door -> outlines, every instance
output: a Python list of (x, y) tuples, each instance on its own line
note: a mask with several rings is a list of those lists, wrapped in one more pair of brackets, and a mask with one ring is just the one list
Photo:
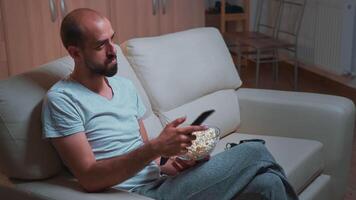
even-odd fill
[(55, 0), (38, 0), (34, 1), (22, 0), (0, 0), (0, 5), (3, 25), (9, 75), (17, 74), (28, 70), (38, 65), (43, 64), (60, 56), (61, 43), (59, 33), (59, 28), (58, 13), (56, 10)]
[[(110, 7), (109, 0), (59, 0), (60, 2), (62, 13), (64, 13), (64, 15), (73, 10), (79, 8), (89, 8), (97, 11), (108, 18), (110, 17)], [(120, 1), (122, 0), (118, 0)]]
[(205, 4), (204, 0), (160, 0), (161, 4), (160, 5), (161, 10), (160, 15), (160, 33), (162, 34), (180, 31), (198, 27), (203, 27), (205, 23)]
[(204, 26), (204, 12), (205, 8), (204, 4), (204, 0), (119, 0), (121, 1), (112, 0), (110, 4), (111, 12), (111, 20), (113, 27), (117, 34), (117, 38), (115, 42), (120, 43), (132, 38), (139, 37), (155, 36), (168, 33), (184, 30), (191, 28)]
[(8, 72), (7, 57), (5, 43), (4, 31), (3, 26), (3, 22), (1, 12), (1, 8), (0, 10), (0, 79), (3, 79), (8, 77)]
[(129, 39), (137, 37), (152, 36), (159, 34), (159, 23), (158, 19), (159, 15), (159, 0), (121, 0), (119, 1), (115, 0), (110, 1), (111, 15), (110, 19), (112, 23), (113, 28), (116, 33), (115, 43), (121, 43)]

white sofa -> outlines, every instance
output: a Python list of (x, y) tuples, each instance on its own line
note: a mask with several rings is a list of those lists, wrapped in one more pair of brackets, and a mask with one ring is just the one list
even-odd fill
[[(223, 151), (227, 142), (237, 142), (246, 138), (262, 138), (276, 159), (284, 168), (288, 178), (302, 200), (342, 200), (345, 193), (350, 166), (355, 111), (353, 102), (342, 97), (309, 93), (240, 88), (241, 81), (220, 33), (215, 28), (200, 28), (151, 38), (140, 38), (129, 40), (117, 48), (118, 52), (119, 74), (132, 80), (138, 89), (147, 109), (144, 121), (150, 137), (155, 137), (160, 131), (164, 120), (186, 115), (189, 123), (204, 110), (213, 108), (217, 111), (205, 122), (220, 127), (223, 135), (213, 154)], [(59, 158), (49, 142), (41, 138), (41, 123), (40, 119), (42, 99), (46, 92), (55, 82), (69, 74), (73, 68), (73, 61), (68, 57), (64, 57), (29, 72), (0, 81), (0, 170), (14, 182), (14, 188), (0, 187), (0, 199), (24, 199), (22, 195), (32, 199), (78, 200), (147, 199), (145, 197), (113, 189), (100, 193), (85, 193), (63, 166)]]

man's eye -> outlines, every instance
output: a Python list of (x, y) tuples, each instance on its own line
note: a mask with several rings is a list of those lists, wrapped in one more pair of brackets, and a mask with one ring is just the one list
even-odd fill
[(104, 43), (103, 43), (99, 45), (95, 48), (95, 49), (99, 50), (103, 48), (104, 47)]

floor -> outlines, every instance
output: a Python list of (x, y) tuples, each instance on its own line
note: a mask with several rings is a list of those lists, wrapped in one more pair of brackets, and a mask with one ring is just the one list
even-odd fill
[[(352, 99), (356, 105), (356, 89), (347, 87), (343, 85), (317, 75), (305, 70), (301, 69), (299, 71), (299, 78), (298, 91), (307, 92), (313, 92), (343, 96)], [(267, 89), (286, 90), (293, 90), (293, 74), (292, 67), (286, 64), (282, 64), (279, 68), (279, 81), (273, 81), (272, 72), (272, 66), (266, 64), (260, 68), (260, 79), (259, 88)], [(353, 139), (352, 167), (347, 192), (344, 200), (356, 200), (356, 139)], [(248, 66), (242, 66), (240, 73), (239, 73), (243, 83), (242, 87), (251, 88), (255, 88), (255, 68), (253, 63), (249, 63)], [(356, 130), (354, 133), (355, 137), (356, 137)]]

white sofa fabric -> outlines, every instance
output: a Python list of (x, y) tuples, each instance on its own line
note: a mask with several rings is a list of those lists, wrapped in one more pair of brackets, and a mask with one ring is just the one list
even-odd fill
[(61, 161), (50, 144), (46, 141), (41, 139), (42, 135), (41, 122), (41, 102), (47, 90), (62, 77), (71, 71), (72, 61), (64, 58), (55, 61), (48, 66), (58, 66), (56, 67), (45, 67), (1, 81), (0, 88), (0, 156), (0, 168), (3, 173), (12, 178), (26, 179), (33, 180), (47, 178), (56, 174), (61, 170)]
[(152, 103), (154, 110), (167, 111), (203, 96), (223, 89), (236, 89), (242, 84), (238, 74), (235, 69), (232, 59), (226, 46), (219, 32), (214, 29), (205, 29), (207, 34), (201, 34), (201, 29), (194, 29), (186, 31), (165, 35), (160, 37), (142, 38), (133, 39), (126, 42), (121, 46), (130, 63), (143, 85)]
[[(135, 39), (125, 42), (122, 47), (125, 57), (118, 46), (119, 75), (132, 79), (148, 109), (143, 119), (150, 138), (155, 137), (161, 130), (166, 118), (173, 119), (182, 115), (188, 115), (188, 123), (204, 110), (212, 108), (218, 110), (205, 123), (220, 127), (224, 134), (213, 154), (214, 155), (224, 150), (227, 142), (238, 142), (242, 139), (255, 138), (265, 139), (267, 147), (284, 169), (289, 180), (298, 193), (301, 200), (341, 200), (345, 192), (350, 165), (351, 149), (354, 124), (354, 104), (347, 98), (317, 94), (240, 88), (241, 81), (221, 36), (215, 28), (201, 28), (157, 37)], [(0, 81), (0, 170), (11, 179), (17, 188), (9, 190), (0, 185), (0, 189), (11, 192), (0, 193), (0, 200), (4, 197), (19, 198), (25, 193), (36, 199), (148, 199), (144, 197), (113, 189), (100, 193), (85, 193), (71, 175), (65, 172), (58, 157), (48, 141), (41, 139), (40, 113), (41, 101), (45, 93), (55, 82), (69, 74), (73, 68), (73, 63), (70, 57), (63, 57), (30, 72)]]
[[(241, 116), (241, 124), (239, 131), (247, 133), (309, 139), (318, 141), (323, 144), (323, 160), (325, 165), (323, 173), (331, 176), (331, 199), (342, 199), (343, 194), (345, 194), (350, 167), (355, 119), (355, 110), (353, 102), (347, 98), (336, 96), (311, 93), (293, 92), (264, 90), (248, 89), (241, 89), (237, 91), (239, 99)], [(277, 121), (282, 123), (272, 123)]]

